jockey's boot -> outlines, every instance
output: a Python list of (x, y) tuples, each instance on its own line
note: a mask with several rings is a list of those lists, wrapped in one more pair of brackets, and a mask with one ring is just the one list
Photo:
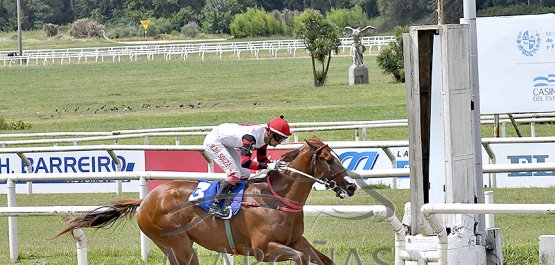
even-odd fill
[(214, 196), (214, 200), (208, 212), (209, 214), (214, 215), (221, 218), (225, 217), (229, 218), (230, 213), (226, 213), (226, 209), (221, 209), (221, 206), (222, 200), (226, 198), (227, 194), (231, 192), (234, 188), (234, 185), (224, 180), (218, 192)]

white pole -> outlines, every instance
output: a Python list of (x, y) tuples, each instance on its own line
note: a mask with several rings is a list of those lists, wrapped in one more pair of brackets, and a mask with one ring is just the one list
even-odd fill
[[(476, 0), (463, 0), (464, 24), (469, 24), (470, 58), (471, 81), (473, 108), (473, 132), (475, 144), (474, 149), (474, 161), (475, 165), (474, 169), (476, 203), (480, 204), (484, 204), (483, 177), (482, 152), (481, 145), (481, 127), (479, 82), (478, 59), (477, 40), (476, 17)], [(485, 245), (485, 239), (481, 238), (485, 235), (484, 216), (479, 214), (476, 217), (478, 224), (475, 230), (478, 244)]]
[[(497, 178), (496, 173), (490, 173), (490, 188), (497, 188)], [(496, 157), (490, 158), (491, 164), (497, 164)]]
[[(485, 214), (485, 228), (494, 228), (494, 215), (492, 214)], [(485, 198), (485, 204), (493, 204), (494, 202), (494, 192), (492, 191), (486, 191), (484, 192)]]
[(76, 240), (77, 252), (78, 265), (86, 265), (88, 264), (87, 243), (86, 237), (82, 229), (77, 229), (72, 231), (72, 234), (75, 240)]
[[(140, 234), (141, 254), (141, 256), (142, 260), (146, 262), (149, 254), (150, 246), (150, 240), (141, 230)], [(140, 198), (143, 199), (147, 196), (148, 192), (148, 181), (143, 177), (142, 176), (139, 180), (140, 192)]]
[(535, 122), (531, 122), (530, 124), (531, 128), (531, 137), (535, 137), (536, 136), (535, 131)]
[[(10, 257), (12, 262), (17, 261), (18, 255), (18, 246), (17, 223), (17, 217), (13, 216), (8, 216), (9, 235)], [(7, 189), (8, 195), (7, 199), (8, 207), (16, 207), (16, 199), (15, 182), (11, 180), (7, 180)]]
[[(111, 157), (116, 165), (116, 171), (118, 172), (122, 172), (122, 163), (115, 153), (114, 150), (108, 150), (108, 152)], [(116, 192), (117, 194), (121, 194), (122, 192), (122, 181), (120, 180), (116, 180)]]

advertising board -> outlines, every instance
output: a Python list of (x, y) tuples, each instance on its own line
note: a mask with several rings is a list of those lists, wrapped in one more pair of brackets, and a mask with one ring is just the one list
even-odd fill
[[(0, 155), (0, 174), (31, 173), (38, 173), (105, 172), (116, 172), (116, 165), (105, 151), (89, 151), (85, 152), (68, 152), (32, 153), (27, 155), (33, 166), (32, 172), (27, 172), (27, 167), (16, 154), (6, 154)], [(122, 164), (122, 171), (132, 172), (145, 171), (204, 172), (208, 172), (208, 164), (200, 152), (194, 151), (115, 151)], [(364, 170), (402, 168), (409, 166), (409, 158), (408, 147), (389, 148), (397, 160), (393, 164), (384, 151), (380, 148), (338, 148), (334, 149), (342, 163), (348, 170)], [(495, 153), (498, 164), (513, 164), (555, 162), (555, 143), (538, 143), (534, 144), (497, 144), (490, 146)], [(100, 180), (98, 181), (46, 181), (33, 183), (33, 193), (73, 193), (96, 192), (116, 192), (116, 186), (114, 181)], [(496, 173), (497, 187), (548, 187), (555, 186), (555, 171), (543, 171), (541, 172), (522, 172)], [(138, 180), (123, 181), (123, 192), (139, 192)], [(403, 189), (410, 188), (409, 176), (397, 176), (395, 180), (398, 188)], [(368, 184), (383, 184), (391, 186), (393, 178), (385, 178), (365, 179)], [(288, 150), (268, 150), (271, 159), (277, 159)], [(26, 183), (16, 183), (16, 193), (26, 193)], [(148, 181), (150, 190), (163, 181)], [(6, 183), (0, 183), (0, 194), (6, 194)], [(487, 153), (483, 150), (483, 164), (489, 164)], [(484, 185), (489, 185), (489, 174), (484, 174)], [(221, 169), (216, 166), (214, 172), (221, 173)]]
[(480, 97), (480, 108), (481, 114), (493, 114), (554, 111), (555, 101), (555, 14), (545, 14), (541, 15), (534, 15), (499, 17), (482, 17), (476, 19)]

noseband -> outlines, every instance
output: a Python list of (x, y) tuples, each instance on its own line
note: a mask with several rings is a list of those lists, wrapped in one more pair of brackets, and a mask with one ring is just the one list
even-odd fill
[(318, 169), (316, 166), (316, 162), (319, 162), (322, 167), (325, 168), (326, 173), (331, 177), (325, 178), (323, 172), (318, 179), (318, 182), (326, 186), (326, 188), (333, 189), (338, 187), (337, 183), (335, 179), (338, 175), (346, 171), (346, 168), (343, 169), (334, 173), (332, 173), (328, 164), (319, 159), (319, 156), (324, 148), (329, 146), (325, 144), (317, 148), (311, 147), (312, 156), (311, 163), (311, 172), (318, 171)]
[(324, 148), (329, 146), (325, 144), (317, 148), (311, 147), (312, 158), (311, 161), (310, 171), (314, 175), (314, 171), (318, 171), (316, 165), (317, 161), (322, 167), (326, 169), (326, 173), (331, 177), (325, 179), (324, 172), (318, 177), (311, 175), (290, 167), (285, 167), (284, 169), (300, 174), (308, 178), (312, 179), (318, 183), (324, 185), (328, 189), (333, 189), (338, 188), (343, 189), (337, 185), (335, 178), (342, 173), (346, 171), (345, 168), (337, 172), (332, 173), (328, 164), (319, 159), (319, 156)]
[[(314, 148), (310, 146), (312, 155), (310, 170), (312, 174), (318, 169), (316, 166), (317, 160), (321, 166), (325, 168), (327, 173), (330, 177), (325, 179), (323, 172), (320, 177), (316, 177), (291, 167), (286, 166), (282, 168), (284, 169), (302, 175), (319, 183), (324, 185), (327, 189), (331, 189), (335, 191), (335, 189), (339, 189), (340, 193), (344, 194), (347, 193), (344, 188), (338, 185), (335, 179), (338, 175), (346, 171), (345, 168), (337, 172), (332, 173), (328, 164), (319, 159), (319, 156), (324, 148), (329, 146), (325, 144), (317, 148)], [(265, 207), (275, 208), (283, 211), (296, 212), (302, 211), (303, 205), (297, 205), (282, 197), (273, 189), (271, 184), (269, 175), (267, 175), (266, 179), (269, 187), (272, 194), (278, 198), (285, 204), (289, 207), (275, 207), (267, 206)]]

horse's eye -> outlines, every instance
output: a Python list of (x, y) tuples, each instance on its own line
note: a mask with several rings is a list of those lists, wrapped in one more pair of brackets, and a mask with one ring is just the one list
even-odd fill
[(328, 165), (332, 165), (334, 162), (331, 158), (330, 160), (326, 160), (326, 162)]

